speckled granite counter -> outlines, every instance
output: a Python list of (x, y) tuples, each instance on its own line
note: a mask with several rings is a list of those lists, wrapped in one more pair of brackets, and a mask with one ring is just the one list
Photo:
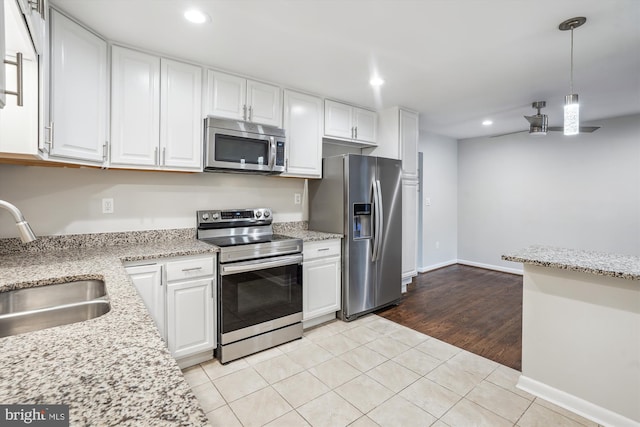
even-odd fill
[(96, 278), (105, 280), (112, 309), (103, 316), (87, 321), (8, 337), (0, 338), (0, 402), (4, 404), (18, 403), (35, 404), (69, 404), (71, 425), (173, 425), (192, 426), (207, 425), (207, 419), (180, 370), (161, 339), (151, 318), (125, 272), (122, 262), (173, 256), (191, 255), (212, 252), (211, 247), (192, 238), (160, 241), (151, 238), (137, 243), (111, 246), (106, 242), (100, 247), (47, 250), (43, 249), (0, 255), (0, 290), (30, 287), (75, 279)]
[(640, 257), (596, 252), (543, 246), (531, 246), (527, 248), (510, 254), (506, 254), (501, 257), (505, 260), (539, 266), (556, 268), (632, 280), (640, 280)]
[(308, 230), (308, 221), (303, 221), (299, 222), (277, 223), (273, 224), (274, 233), (282, 234), (290, 237), (303, 239), (303, 242), (318, 241), (334, 239), (342, 239), (344, 235)]

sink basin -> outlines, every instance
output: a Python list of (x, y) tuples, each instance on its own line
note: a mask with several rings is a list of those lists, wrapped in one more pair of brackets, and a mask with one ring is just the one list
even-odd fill
[(18, 334), (92, 319), (106, 314), (111, 308), (107, 297), (104, 281), (100, 280), (84, 280), (58, 284), (17, 290), (0, 293), (0, 337)]
[(92, 300), (106, 295), (106, 288), (103, 280), (84, 280), (9, 291), (0, 293), (0, 316), (6, 314), (51, 307), (64, 304), (68, 304)]

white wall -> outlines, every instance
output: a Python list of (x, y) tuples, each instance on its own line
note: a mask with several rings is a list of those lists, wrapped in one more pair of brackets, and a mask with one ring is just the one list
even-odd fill
[[(458, 214), (457, 189), (457, 176), (458, 172), (457, 157), (457, 140), (431, 133), (420, 131), (418, 151), (423, 152), (423, 197), (421, 197), (423, 205), (422, 230), (422, 259), (418, 260), (418, 271), (424, 271), (455, 262), (457, 258), (457, 218)], [(431, 206), (424, 206), (425, 198), (430, 198)]]
[(640, 115), (609, 119), (594, 123), (603, 127), (591, 134), (566, 137), (560, 132), (551, 132), (545, 137), (531, 137), (525, 133), (496, 138), (480, 138), (458, 141), (458, 259), (484, 265), (521, 269), (521, 265), (500, 260), (501, 254), (535, 244), (636, 255), (640, 255)]
[[(301, 205), (294, 205), (294, 193), (304, 193), (304, 180), (253, 175), (210, 173), (188, 174), (178, 173), (20, 166), (0, 164), (0, 199), (13, 203), (20, 209), (36, 233), (41, 235), (78, 234), (104, 232), (195, 227), (195, 210), (202, 209), (260, 207), (271, 207), (274, 211), (274, 220), (279, 222), (306, 220), (306, 194)], [(14, 222), (8, 213), (0, 210), (0, 237), (17, 237)], [(114, 214), (102, 214), (102, 198), (114, 198)]]

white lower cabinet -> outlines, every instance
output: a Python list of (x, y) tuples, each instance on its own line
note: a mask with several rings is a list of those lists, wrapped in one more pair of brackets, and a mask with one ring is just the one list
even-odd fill
[(215, 337), (213, 313), (213, 303), (214, 299), (213, 286), (213, 279), (196, 279), (167, 284), (167, 341), (169, 349), (174, 358), (178, 359), (205, 351), (214, 349), (215, 344)]
[(402, 284), (403, 292), (406, 292), (406, 285), (411, 282), (412, 278), (417, 275), (417, 259), (418, 225), (418, 181), (403, 179), (402, 188)]
[(165, 305), (165, 292), (162, 277), (162, 264), (155, 263), (146, 265), (132, 266), (126, 268), (128, 274), (155, 323), (162, 338), (166, 340)]
[(341, 309), (341, 240), (335, 239), (322, 241), (312, 242), (305, 242), (303, 246), (303, 317), (304, 327), (309, 327), (336, 317), (335, 313)]
[(178, 361), (178, 365), (182, 368), (196, 364), (213, 358), (213, 350), (216, 345), (216, 318), (215, 309), (216, 263), (215, 256), (192, 256), (145, 261), (144, 265), (128, 264), (126, 270), (155, 322), (160, 334), (165, 341), (173, 357)]

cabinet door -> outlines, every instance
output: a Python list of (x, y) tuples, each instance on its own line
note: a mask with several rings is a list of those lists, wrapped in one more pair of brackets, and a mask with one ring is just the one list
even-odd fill
[(350, 139), (354, 138), (353, 109), (351, 106), (328, 100), (325, 100), (324, 134), (327, 136)]
[(400, 128), (400, 144), (403, 173), (403, 178), (407, 178), (418, 179), (418, 139), (419, 135), (418, 126), (418, 115), (417, 113), (404, 110), (400, 110), (399, 124)]
[(49, 154), (53, 156), (59, 156), (101, 163), (105, 160), (105, 145), (107, 141), (107, 42), (54, 10), (50, 13), (51, 31), (51, 45), (50, 96), (51, 102), (50, 119), (55, 127)]
[(236, 76), (210, 70), (208, 72), (208, 82), (206, 115), (210, 115), (240, 120), (246, 120), (246, 79)]
[(159, 154), (160, 58), (136, 51), (116, 46), (112, 46), (112, 78), (111, 115), (112, 119), (111, 144), (111, 163), (117, 165), (154, 166), (158, 164)]
[(202, 124), (201, 111), (202, 71), (200, 67), (170, 60), (161, 59), (161, 107), (160, 122), (161, 126), (160, 137), (161, 157), (160, 164), (167, 169), (183, 169), (202, 170), (202, 138), (201, 134)]
[[(22, 53), (22, 73), (23, 105), (18, 107), (16, 95), (6, 95), (6, 106), (0, 110), (0, 157), (21, 158), (38, 158), (39, 102), (39, 69), (38, 58), (29, 33), (17, 3), (13, 1), (4, 1), (4, 20), (0, 31), (5, 33), (6, 52), (2, 60), (17, 62), (17, 53)], [(15, 92), (19, 89), (17, 83), (18, 77), (16, 65), (0, 64), (6, 73), (5, 78), (6, 90)]]
[(284, 128), (287, 132), (288, 161), (287, 166), (287, 172), (282, 176), (321, 178), (322, 154), (322, 141), (323, 121), (322, 100), (316, 97), (291, 91), (285, 91), (284, 98)]
[(376, 142), (377, 122), (377, 116), (376, 112), (359, 108), (354, 108), (354, 125), (356, 128), (355, 135), (355, 139), (366, 142), (374, 143)]
[(341, 258), (339, 256), (318, 259), (303, 262), (303, 320), (308, 320), (320, 316), (334, 312), (339, 311), (341, 307)]
[(162, 338), (166, 340), (165, 321), (165, 291), (162, 282), (162, 264), (153, 264), (149, 265), (127, 267), (126, 271), (143, 301), (154, 321)]
[(403, 282), (411, 280), (409, 279), (417, 274), (417, 258), (418, 204), (418, 181), (407, 181), (403, 180), (402, 189), (402, 276)]
[(214, 328), (214, 299), (212, 289), (214, 285), (213, 278), (172, 283), (167, 286), (167, 340), (169, 349), (174, 358), (180, 358), (213, 349), (215, 345)]
[(281, 115), (282, 107), (281, 89), (278, 87), (249, 80), (247, 82), (247, 120), (253, 122), (278, 127), (282, 127)]

